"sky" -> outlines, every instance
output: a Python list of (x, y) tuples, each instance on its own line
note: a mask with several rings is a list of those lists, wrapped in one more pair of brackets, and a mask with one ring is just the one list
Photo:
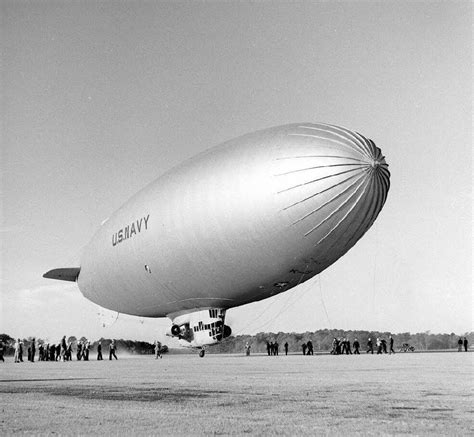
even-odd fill
[(472, 240), (472, 3), (459, 1), (429, 2), (298, 1), (294, 2), (144, 1), (1, 1), (2, 61), (1, 92), (1, 250), (0, 331), (16, 337), (34, 336), (55, 341), (66, 335), (147, 340), (161, 337), (170, 323), (167, 319), (144, 319), (105, 312), (83, 297), (75, 284), (44, 279), (41, 274), (53, 268), (79, 265), (81, 252), (103, 220), (145, 185), (184, 160), (222, 142), (259, 129), (295, 122), (324, 122), (345, 126), (373, 139), (385, 154), (391, 174), (391, 188), (385, 205), (372, 229), (344, 256), (321, 274), (290, 291), (269, 299), (227, 311), (227, 320), (236, 335), (263, 332), (302, 332), (328, 328), (405, 332), (462, 333), (473, 331)]

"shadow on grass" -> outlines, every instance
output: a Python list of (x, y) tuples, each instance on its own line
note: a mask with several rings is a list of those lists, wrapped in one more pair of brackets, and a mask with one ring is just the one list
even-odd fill
[(28, 382), (40, 382), (61, 381), (65, 381), (86, 380), (102, 380), (106, 378), (103, 378), (78, 377), (74, 378), (54, 378), (32, 379), (16, 379), (0, 380), (0, 383), (4, 383), (19, 382), (23, 383)]
[(94, 386), (70, 387), (50, 387), (45, 385), (34, 387), (29, 386), (11, 387), (0, 387), (0, 393), (23, 394), (38, 393), (55, 396), (73, 397), (90, 400), (133, 401), (151, 402), (156, 401), (161, 401), (181, 403), (185, 400), (208, 398), (226, 394), (229, 392), (218, 390), (219, 391), (190, 389), (172, 389), (164, 387), (152, 388), (138, 388), (117, 386), (113, 387), (99, 387)]

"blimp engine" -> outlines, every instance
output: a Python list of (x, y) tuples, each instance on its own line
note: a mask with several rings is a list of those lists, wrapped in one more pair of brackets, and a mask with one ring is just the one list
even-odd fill
[(319, 123), (302, 123), (276, 127), (249, 134), (208, 150), (167, 172), (134, 196), (103, 224), (84, 251), (78, 277), (73, 269), (48, 271), (47, 277), (77, 279), (81, 293), (95, 303), (118, 312), (148, 317), (169, 317), (172, 321), (171, 334), (190, 346), (199, 346), (215, 343), (231, 331), (224, 324), (226, 309), (267, 298), (287, 290), (318, 274), (346, 253), (369, 229), (385, 203), (390, 184), (388, 166), (380, 150), (370, 139), (343, 127)]

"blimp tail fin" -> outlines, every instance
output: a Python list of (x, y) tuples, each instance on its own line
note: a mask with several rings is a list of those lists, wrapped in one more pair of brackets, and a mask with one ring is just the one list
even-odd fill
[(80, 272), (80, 267), (70, 267), (66, 268), (60, 268), (51, 270), (42, 275), (44, 278), (60, 280), (67, 281), (76, 282)]

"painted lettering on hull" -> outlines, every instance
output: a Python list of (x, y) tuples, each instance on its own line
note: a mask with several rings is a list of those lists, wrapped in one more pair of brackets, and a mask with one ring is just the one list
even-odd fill
[(150, 215), (149, 214), (145, 217), (142, 217), (131, 223), (116, 232), (112, 236), (112, 245), (115, 246), (120, 243), (148, 229), (148, 223)]

